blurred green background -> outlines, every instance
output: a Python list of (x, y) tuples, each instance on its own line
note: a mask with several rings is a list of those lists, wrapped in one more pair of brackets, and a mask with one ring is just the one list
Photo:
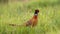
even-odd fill
[[(0, 34), (60, 34), (60, 0), (0, 0)], [(17, 24), (18, 25), (22, 24), (27, 21), (31, 18), (33, 17), (34, 11), (35, 9), (39, 9), (40, 11), (38, 17), (38, 22), (37, 26), (33, 27), (34, 28), (27, 27), (21, 26), (23, 27), (14, 27), (7, 25), (9, 24), (13, 23), (11, 24)]]

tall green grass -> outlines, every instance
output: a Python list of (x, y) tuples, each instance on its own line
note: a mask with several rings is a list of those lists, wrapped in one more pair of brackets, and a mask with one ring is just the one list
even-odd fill
[[(47, 1), (42, 0), (40, 1), (31, 1), (26, 3), (22, 2), (11, 2), (13, 3), (9, 2), (8, 4), (0, 4), (0, 34), (60, 34), (60, 4), (57, 3), (60, 3), (56, 0), (51, 0), (49, 1), (45, 0)], [(39, 9), (40, 11), (38, 16), (39, 20), (38, 18), (38, 22), (37, 26), (33, 27), (34, 28), (27, 27), (21, 26), (23, 27), (13, 27), (8, 25), (11, 23), (19, 25), (22, 24), (27, 21), (31, 18), (33, 17), (34, 11), (35, 9)]]

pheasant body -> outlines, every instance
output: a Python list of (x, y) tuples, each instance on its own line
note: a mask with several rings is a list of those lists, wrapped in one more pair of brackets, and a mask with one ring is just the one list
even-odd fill
[(32, 27), (37, 25), (38, 20), (38, 16), (39, 10), (35, 10), (34, 16), (31, 18), (33, 19), (31, 19), (24, 24), (27, 26), (32, 26)]

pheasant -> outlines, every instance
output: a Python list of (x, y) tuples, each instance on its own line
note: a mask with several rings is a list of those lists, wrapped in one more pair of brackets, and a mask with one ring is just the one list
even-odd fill
[[(34, 16), (29, 20), (23, 24), (22, 25), (24, 26), (32, 26), (33, 27), (37, 25), (38, 20), (38, 16), (39, 10), (37, 10), (39, 9), (35, 10)], [(8, 25), (17, 26), (21, 26), (21, 25), (11, 24)]]

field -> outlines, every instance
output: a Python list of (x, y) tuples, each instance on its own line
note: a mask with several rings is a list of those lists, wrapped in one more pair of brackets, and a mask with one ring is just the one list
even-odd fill
[[(0, 34), (60, 34), (60, 0), (31, 0), (29, 1), (14, 1), (6, 3), (0, 3)], [(34, 13), (35, 8), (36, 9), (39, 9), (40, 11), (38, 17), (38, 22), (37, 26), (36, 26), (32, 28), (28, 27), (23, 27), (25, 26), (20, 27), (16, 26), (18, 27), (9, 26), (9, 24), (13, 23), (11, 24), (17, 24), (18, 25), (22, 24), (27, 21), (31, 18), (33, 17)]]

